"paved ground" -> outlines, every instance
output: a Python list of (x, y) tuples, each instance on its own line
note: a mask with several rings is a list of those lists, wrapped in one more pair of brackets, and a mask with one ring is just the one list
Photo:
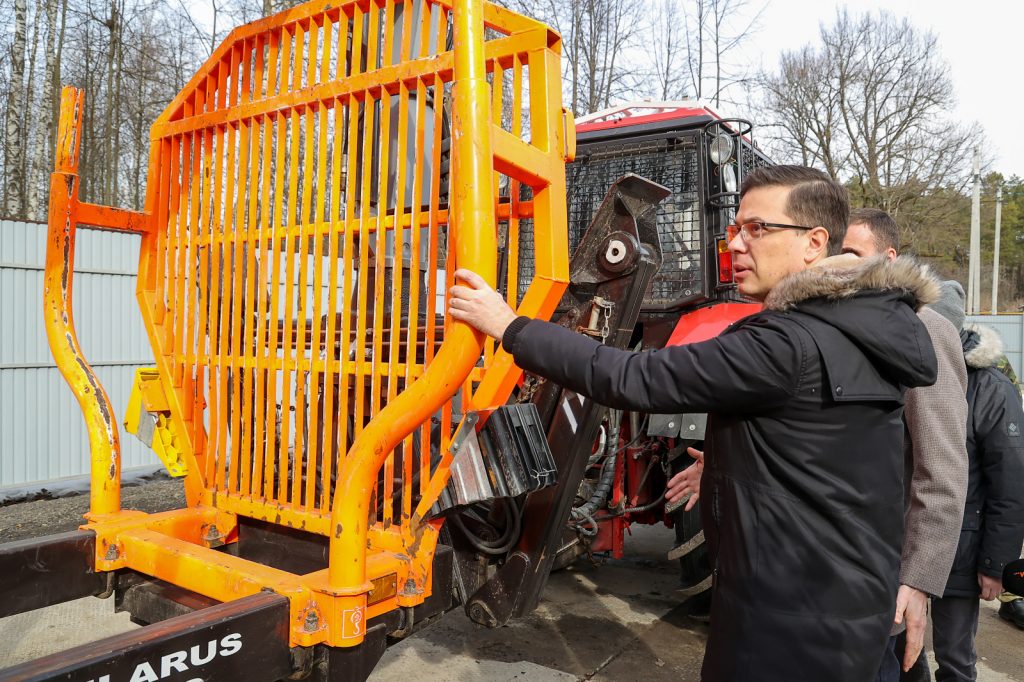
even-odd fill
[[(371, 679), (376, 682), (411, 679), (445, 682), (527, 680), (542, 682), (560, 680), (642, 681), (697, 680), (707, 627), (687, 616), (687, 607), (673, 591), (676, 583), (675, 567), (664, 559), (664, 550), (672, 542), (672, 533), (662, 527), (640, 528), (628, 540), (629, 559), (596, 567), (583, 564), (553, 575), (541, 606), (531, 616), (494, 631), (475, 625), (458, 609), (439, 622), (388, 650)], [(126, 614), (114, 614), (112, 600), (88, 599), (0, 620), (0, 668), (47, 653), (134, 628)], [(1024, 680), (1024, 633), (997, 618), (994, 605), (983, 603), (978, 638), (980, 681)], [(81, 497), (0, 507), (0, 541), (75, 528), (88, 499)], [(124, 489), (125, 505), (152, 511), (172, 505), (167, 501), (180, 499), (180, 485), (172, 480)]]

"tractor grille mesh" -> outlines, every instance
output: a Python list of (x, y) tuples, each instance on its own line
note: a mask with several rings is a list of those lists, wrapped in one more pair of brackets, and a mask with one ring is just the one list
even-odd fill
[(627, 173), (637, 174), (669, 188), (672, 193), (660, 205), (657, 222), (663, 253), (663, 263), (645, 300), (645, 306), (663, 307), (700, 294), (703, 282), (698, 167), (698, 150), (694, 138), (678, 140), (666, 140), (610, 146), (579, 157), (567, 166), (569, 243), (572, 253), (576, 249), (612, 183)]

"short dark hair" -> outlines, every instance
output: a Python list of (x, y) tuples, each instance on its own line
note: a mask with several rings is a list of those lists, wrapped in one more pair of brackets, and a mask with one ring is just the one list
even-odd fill
[(863, 224), (867, 225), (872, 234), (875, 245), (880, 253), (892, 247), (898, 254), (900, 242), (898, 226), (892, 216), (878, 208), (854, 208), (850, 213), (848, 225)]
[(839, 182), (820, 171), (809, 167), (792, 165), (778, 165), (757, 168), (745, 177), (740, 194), (741, 199), (750, 190), (767, 187), (777, 187), (790, 188), (786, 209), (787, 214), (798, 223), (812, 227), (821, 226), (829, 233), (828, 255), (840, 254), (848, 223), (849, 203), (847, 191)]

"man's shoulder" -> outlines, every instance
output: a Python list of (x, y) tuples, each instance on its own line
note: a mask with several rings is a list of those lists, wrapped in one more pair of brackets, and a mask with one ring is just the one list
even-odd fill
[(939, 313), (929, 307), (926, 306), (921, 308), (917, 311), (917, 315), (924, 325), (933, 339), (955, 340), (955, 346), (960, 347), (959, 333), (955, 326), (949, 320)]
[(798, 335), (807, 333), (807, 324), (802, 324), (798, 317), (808, 317), (791, 310), (785, 311), (766, 309), (750, 315), (736, 322), (727, 329), (726, 333), (744, 332), (751, 333), (775, 333), (780, 335), (794, 338)]

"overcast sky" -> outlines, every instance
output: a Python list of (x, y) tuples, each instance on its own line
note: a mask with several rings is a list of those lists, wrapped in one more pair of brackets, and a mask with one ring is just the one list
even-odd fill
[(746, 44), (753, 66), (776, 68), (780, 51), (799, 47), (817, 38), (820, 22), (832, 24), (837, 8), (844, 6), (856, 14), (885, 8), (898, 17), (907, 16), (916, 27), (936, 34), (942, 55), (950, 66), (952, 79), (958, 101), (957, 115), (968, 121), (978, 121), (984, 128), (993, 158), (992, 169), (1007, 175), (1024, 175), (1024, 85), (1020, 68), (1024, 61), (1024, 42), (1020, 39), (1024, 24), (1024, 0), (976, 0), (972, 2), (945, 0), (769, 0), (760, 20), (760, 31)]
[[(741, 54), (733, 63), (747, 65), (752, 73), (762, 67), (775, 69), (781, 51), (798, 48), (817, 39), (820, 23), (832, 24), (838, 8), (845, 6), (854, 14), (886, 9), (898, 17), (907, 16), (916, 27), (936, 33), (942, 57), (949, 63), (958, 104), (956, 114), (968, 121), (978, 121), (984, 128), (992, 158), (992, 169), (1007, 175), (1024, 175), (1024, 85), (1021, 66), (1024, 61), (1024, 41), (1020, 38), (1024, 25), (1024, 0), (856, 0), (748, 0), (751, 11), (764, 6), (757, 33), (744, 43)], [(186, 0), (201, 20), (209, 12), (206, 0)], [(756, 113), (730, 110), (722, 106), (723, 114), (750, 115), (757, 124)]]

